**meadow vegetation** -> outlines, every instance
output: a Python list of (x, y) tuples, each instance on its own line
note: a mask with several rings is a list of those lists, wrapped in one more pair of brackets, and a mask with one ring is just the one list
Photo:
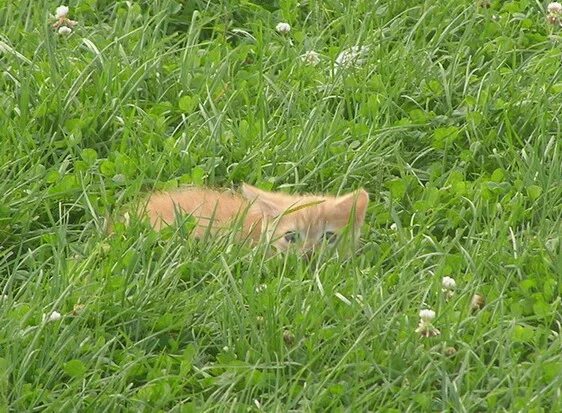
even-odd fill
[[(0, 1), (0, 411), (174, 411), (351, 411), (421, 412), (426, 411), (562, 411), (562, 304), (562, 150), (560, 117), (562, 105), (561, 26), (547, 15), (547, 3), (538, 1), (235, 0), (70, 1), (68, 17), (78, 23), (64, 30), (52, 27), (57, 3), (50, 0), (4, 0)], [(104, 230), (105, 221), (143, 193), (188, 184), (236, 188), (244, 180), (265, 189), (338, 194), (364, 186), (371, 198), (359, 253), (352, 257), (325, 256), (307, 263), (293, 255), (270, 257), (264, 247), (239, 246), (227, 237), (203, 242), (191, 240), (183, 226), (156, 233), (141, 225), (119, 226), (111, 237)], [(454, 278), (455, 289), (443, 291), (443, 277)], [(430, 327), (418, 329), (420, 311)]]

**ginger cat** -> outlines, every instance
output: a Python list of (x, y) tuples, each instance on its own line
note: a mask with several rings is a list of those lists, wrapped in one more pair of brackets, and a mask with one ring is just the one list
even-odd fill
[(136, 215), (148, 217), (153, 228), (159, 231), (162, 227), (175, 223), (177, 214), (191, 215), (198, 221), (193, 233), (194, 237), (201, 237), (207, 232), (215, 233), (230, 226), (235, 222), (239, 223), (237, 238), (257, 243), (263, 235), (279, 252), (294, 249), (306, 255), (323, 244), (335, 245), (344, 234), (350, 234), (350, 239), (353, 243), (358, 240), (369, 200), (368, 194), (363, 189), (338, 197), (323, 195), (291, 195), (279, 192), (268, 192), (244, 183), (239, 194), (228, 191), (221, 192), (215, 190), (199, 188), (186, 188), (175, 191), (156, 193), (149, 196), (142, 211)]

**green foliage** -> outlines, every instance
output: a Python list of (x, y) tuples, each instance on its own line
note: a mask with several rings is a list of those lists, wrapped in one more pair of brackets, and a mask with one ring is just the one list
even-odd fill
[[(528, 1), (291, 1), (70, 1), (70, 18), (79, 22), (70, 36), (59, 35), (51, 28), (56, 3), (43, 0), (6, 0), (0, 12), (0, 125), (0, 326), (0, 410), (13, 411), (457, 411), (561, 411), (561, 380), (562, 186), (560, 28), (546, 22), (544, 4)], [(234, 187), (245, 181), (270, 189), (338, 193), (362, 186), (372, 195), (360, 253), (351, 258), (325, 257), (305, 263), (293, 256), (268, 256), (264, 248), (249, 249), (228, 239), (189, 240), (192, 219), (156, 234), (140, 221), (126, 227), (117, 221), (110, 237), (104, 230), (107, 217), (116, 218), (147, 191), (172, 189), (186, 184)], [(434, 308), (439, 336), (423, 339), (416, 331), (420, 308)], [(362, 62), (346, 69), (334, 64), (339, 52), (355, 45), (369, 46)], [(440, 289), (442, 276), (454, 277), (458, 286), (449, 300)], [(320, 53), (318, 65), (307, 65), (300, 56), (311, 50)], [(470, 308), (475, 292), (486, 298), (482, 309)], [(277, 33), (274, 26), (283, 20), (293, 27), (288, 34)], [(63, 315), (57, 322), (43, 319), (56, 310)]]

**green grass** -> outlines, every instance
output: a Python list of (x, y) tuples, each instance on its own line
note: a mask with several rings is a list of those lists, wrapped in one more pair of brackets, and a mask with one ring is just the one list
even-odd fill
[[(280, 411), (467, 411), (562, 411), (561, 301), (562, 287), (562, 148), (560, 119), (562, 106), (561, 29), (546, 23), (544, 1), (492, 1), (490, 8), (478, 7), (475, 1), (337, 0), (281, 1), (70, 1), (70, 17), (80, 23), (69, 37), (60, 36), (51, 28), (56, 1), (5, 0), (0, 8), (0, 294), (0, 411)], [(206, 243), (191, 240), (181, 231), (152, 232), (133, 225), (108, 238), (103, 230), (105, 218), (148, 190), (173, 188), (183, 184), (235, 187), (244, 181), (277, 190), (338, 193), (362, 186), (372, 195), (360, 254), (350, 259), (329, 257), (306, 264), (293, 256), (268, 258), (264, 248), (248, 249), (222, 239)], [(370, 47), (365, 63), (354, 68), (333, 70), (336, 55), (355, 44)], [(415, 332), (420, 308), (434, 308), (439, 336), (424, 339)], [(441, 291), (441, 277), (451, 276), (458, 282), (455, 294), (448, 302)], [(298, 58), (309, 49), (322, 54), (318, 66), (307, 66)], [(471, 296), (482, 294), (487, 302), (480, 311), (470, 311)], [(282, 36), (274, 30), (280, 20), (291, 23), (291, 33)], [(54, 310), (63, 314), (59, 321), (41, 321)]]

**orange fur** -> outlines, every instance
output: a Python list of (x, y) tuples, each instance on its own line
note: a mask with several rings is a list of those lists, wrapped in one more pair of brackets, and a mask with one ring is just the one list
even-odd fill
[(177, 213), (191, 215), (198, 221), (193, 236), (200, 237), (208, 231), (214, 233), (229, 228), (236, 219), (240, 219), (239, 238), (246, 239), (257, 242), (263, 234), (273, 246), (282, 251), (294, 246), (303, 253), (313, 250), (323, 243), (338, 238), (347, 227), (351, 230), (353, 240), (357, 240), (364, 220), (368, 203), (368, 194), (361, 189), (347, 195), (336, 197), (325, 195), (290, 195), (285, 193), (264, 191), (244, 183), (240, 195), (232, 192), (197, 188), (187, 188), (175, 191), (156, 193), (149, 196), (144, 207), (138, 215), (148, 217), (153, 228), (158, 230), (175, 222)]

